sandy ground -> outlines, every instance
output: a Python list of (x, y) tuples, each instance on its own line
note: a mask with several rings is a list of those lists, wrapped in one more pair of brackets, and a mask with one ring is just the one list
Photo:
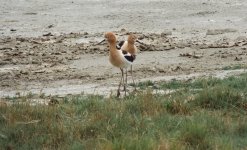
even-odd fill
[(125, 1), (95, 0), (76, 0), (68, 1), (62, 0), (44, 1), (34, 0), (6, 1), (0, 0), (0, 97), (13, 96), (17, 93), (25, 94), (29, 92), (36, 93), (44, 93), (48, 95), (57, 95), (85, 93), (97, 93), (101, 94), (115, 92), (119, 79), (120, 74), (118, 69), (112, 67), (108, 61), (108, 49), (106, 44), (94, 45), (102, 40), (104, 31), (115, 31), (119, 40), (125, 40), (129, 32), (134, 32), (145, 45), (136, 44), (140, 50), (133, 68), (136, 81), (154, 80), (189, 79), (201, 76), (217, 76), (221, 77), (231, 74), (238, 74), (246, 70), (230, 70), (224, 71), (223, 69), (230, 66), (237, 66), (246, 67), (247, 58), (247, 16), (247, 5), (244, 0), (162, 0), (129, 0)]

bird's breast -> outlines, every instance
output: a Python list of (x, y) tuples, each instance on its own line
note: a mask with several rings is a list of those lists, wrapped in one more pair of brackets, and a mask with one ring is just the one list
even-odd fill
[(111, 53), (110, 52), (109, 60), (112, 65), (116, 67), (122, 68), (129, 67), (127, 66), (131, 65), (131, 61), (130, 61), (122, 54), (120, 50), (115, 51), (117, 52)]

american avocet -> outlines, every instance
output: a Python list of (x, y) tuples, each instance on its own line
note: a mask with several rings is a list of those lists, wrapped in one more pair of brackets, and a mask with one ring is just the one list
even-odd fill
[(122, 74), (121, 78), (117, 92), (117, 97), (121, 96), (120, 95), (120, 88), (122, 84), (122, 80), (124, 83), (124, 87), (125, 95), (126, 97), (126, 91), (127, 77), (127, 72), (126, 74), (126, 79), (124, 79), (124, 69), (126, 69), (126, 73), (127, 71), (127, 67), (131, 66), (134, 60), (135, 60), (135, 56), (124, 50), (119, 50), (115, 47), (117, 47), (117, 40), (115, 34), (111, 32), (107, 32), (106, 34), (105, 32), (105, 37), (108, 43), (110, 51), (109, 54), (109, 60), (112, 65), (116, 67), (120, 68)]
[[(138, 50), (136, 46), (135, 45), (135, 41), (139, 41), (137, 40), (137, 36), (131, 33), (130, 33), (128, 37), (127, 41), (123, 41), (119, 42), (119, 45), (118, 43), (117, 48), (123, 51), (126, 51), (129, 52), (133, 57), (135, 61), (137, 53)], [(131, 74), (132, 80), (136, 91), (136, 89), (135, 82), (133, 77), (132, 64), (131, 66)], [(127, 83), (127, 70), (126, 72), (126, 85)]]

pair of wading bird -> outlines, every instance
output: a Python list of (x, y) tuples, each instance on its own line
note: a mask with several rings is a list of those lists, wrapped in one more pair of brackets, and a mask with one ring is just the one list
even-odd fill
[[(106, 32), (104, 36), (105, 38), (104, 40), (99, 43), (99, 44), (105, 41), (107, 41), (109, 46), (110, 51), (109, 54), (109, 60), (112, 65), (118, 68), (120, 68), (122, 76), (118, 87), (117, 93), (117, 97), (121, 96), (120, 95), (120, 89), (122, 84), (123, 82), (123, 84), (125, 95), (126, 97), (127, 83), (127, 70), (129, 66), (131, 70), (131, 75), (134, 86), (135, 86), (134, 77), (133, 79), (132, 70), (132, 65), (136, 58), (137, 52), (137, 47), (135, 46), (135, 42), (137, 42), (142, 43), (136, 39), (138, 38), (133, 34), (129, 34), (128, 37), (127, 41), (122, 41), (117, 44), (117, 39), (114, 33), (110, 32)], [(126, 75), (124, 79), (124, 74)], [(135, 89), (136, 91), (136, 86)], [(125, 70), (125, 74), (124, 72)]]

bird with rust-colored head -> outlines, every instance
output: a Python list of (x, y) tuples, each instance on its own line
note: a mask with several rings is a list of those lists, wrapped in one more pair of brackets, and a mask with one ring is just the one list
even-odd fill
[[(110, 32), (106, 32), (104, 36), (106, 41), (108, 42), (109, 46), (109, 60), (112, 65), (119, 68), (120, 69), (122, 74), (118, 89), (117, 94), (118, 98), (120, 95), (120, 88), (122, 84), (122, 82), (124, 83), (124, 87), (125, 95), (126, 95), (127, 77), (127, 68), (132, 65), (133, 61), (135, 60), (135, 56), (128, 52), (128, 51), (120, 49), (117, 49), (117, 39), (114, 33)], [(124, 69), (126, 69), (126, 76), (124, 79)]]

